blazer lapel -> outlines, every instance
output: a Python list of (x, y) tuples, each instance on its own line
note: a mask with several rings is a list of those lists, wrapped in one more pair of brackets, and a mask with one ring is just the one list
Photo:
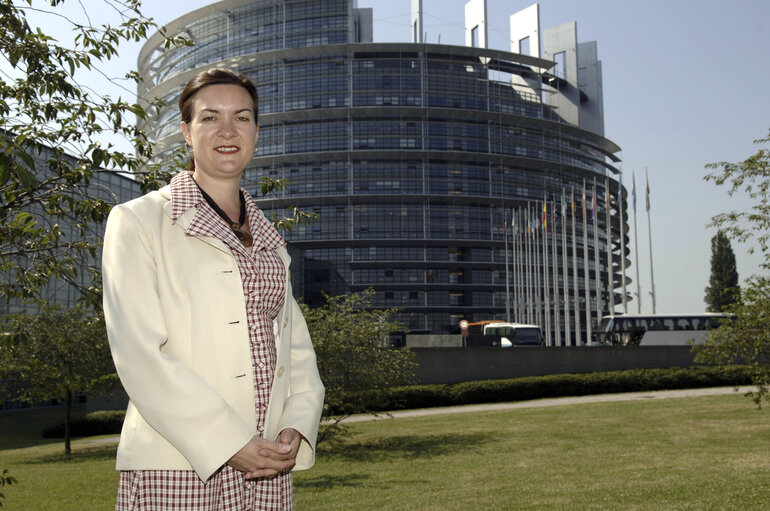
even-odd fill
[[(212, 235), (200, 229), (194, 224), (194, 220), (198, 212), (197, 208), (193, 207), (186, 211), (173, 223), (175, 227), (182, 229), (186, 235), (195, 237), (217, 249), (230, 254), (230, 250), (226, 243)], [(172, 217), (172, 204), (170, 200), (164, 206), (164, 211), (171, 221)]]

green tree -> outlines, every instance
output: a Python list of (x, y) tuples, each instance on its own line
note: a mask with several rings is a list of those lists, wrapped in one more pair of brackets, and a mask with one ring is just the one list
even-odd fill
[[(10, 486), (18, 481), (13, 477), (8, 475), (8, 470), (4, 469), (0, 475), (0, 488), (7, 485)], [(3, 500), (5, 499), (5, 495), (2, 493), (0, 493), (0, 507), (4, 506), (3, 505)]]
[(103, 316), (99, 313), (87, 312), (81, 307), (66, 308), (51, 305), (44, 308), (37, 314), (18, 313), (5, 318), (0, 339), (0, 377), (6, 389), (10, 390), (16, 398), (33, 403), (37, 401), (56, 400), (65, 402), (65, 454), (71, 454), (70, 433), (70, 423), (73, 398), (76, 393), (106, 392), (118, 387), (119, 383), (109, 350)]
[[(101, 69), (106, 62), (116, 57), (121, 43), (143, 40), (158, 25), (140, 13), (140, 0), (105, 0), (105, 4), (114, 10), (119, 24), (93, 26), (83, 6), (83, 22), (62, 13), (63, 0), (49, 0), (47, 7), (44, 2), (0, 0), (0, 55), (10, 72), (0, 74), (0, 273), (9, 276), (0, 282), (0, 298), (33, 301), (38, 298), (40, 289), (53, 278), (66, 281), (86, 292), (88, 279), (79, 278), (83, 260), (95, 257), (99, 238), (85, 235), (93, 224), (104, 220), (111, 206), (102, 193), (98, 195), (89, 184), (97, 173), (124, 171), (142, 177), (146, 188), (157, 187), (161, 176), (156, 168), (145, 165), (152, 154), (151, 144), (144, 132), (136, 128), (133, 117), (146, 118), (149, 113), (137, 103), (106, 95), (101, 92), (118, 84), (132, 97), (134, 93), (121, 85), (122, 79), (134, 84), (139, 77), (134, 70), (120, 80), (107, 77)], [(38, 29), (33, 29), (27, 19), (29, 13), (48, 13), (49, 21), (72, 26), (72, 44), (61, 43)], [(64, 222), (81, 236), (68, 238), (61, 226)], [(166, 39), (166, 44), (187, 44), (184, 39)], [(130, 150), (122, 150), (114, 144), (125, 139)]]
[(758, 387), (749, 394), (757, 405), (761, 407), (762, 400), (770, 400), (768, 389), (770, 382), (770, 278), (754, 276), (749, 279), (742, 293), (740, 302), (727, 307), (727, 311), (734, 313), (733, 317), (708, 334), (707, 340), (704, 344), (696, 346), (696, 361), (720, 364), (748, 364), (753, 383)]
[(736, 266), (736, 259), (728, 237), (720, 229), (711, 241), (712, 254), (711, 259), (711, 272), (708, 286), (705, 291), (705, 301), (707, 305), (707, 310), (713, 312), (722, 312), (730, 305), (736, 303), (740, 294), (740, 289), (738, 284), (739, 278)]
[(354, 413), (371, 412), (373, 404), (389, 396), (395, 386), (411, 383), (415, 380), (413, 354), (406, 348), (397, 349), (390, 347), (390, 335), (404, 330), (403, 326), (392, 319), (395, 310), (379, 310), (371, 308), (371, 298), (374, 292), (370, 289), (364, 292), (333, 297), (323, 294), (327, 302), (322, 306), (311, 309), (304, 304), (302, 306), (317, 356), (321, 378), (326, 388), (326, 393), (319, 441), (345, 431), (341, 421)]
[[(89, 185), (97, 174), (127, 172), (138, 178), (144, 192), (160, 187), (183, 163), (180, 150), (170, 162), (153, 162), (152, 141), (136, 125), (135, 119), (146, 119), (162, 102), (155, 98), (139, 98), (136, 102), (108, 95), (104, 91), (123, 91), (133, 99), (139, 75), (134, 69), (119, 78), (109, 77), (104, 69), (126, 42), (141, 42), (156, 28), (165, 40), (165, 46), (193, 44), (183, 36), (167, 37), (165, 30), (141, 13), (141, 0), (103, 0), (102, 6), (112, 13), (114, 24), (93, 25), (89, 12), (97, 4), (58, 0), (0, 0), (0, 59), (11, 72), (0, 72), (0, 276), (0, 298), (41, 302), (40, 290), (53, 278), (74, 285), (92, 305), (99, 307), (98, 272), (94, 263), (101, 240), (99, 226), (115, 201), (107, 191)], [(52, 23), (72, 27), (72, 40), (61, 42), (30, 24), (29, 15), (45, 15), (49, 27)], [(294, 225), (313, 216), (291, 207), (282, 218), (273, 219), (278, 227), (290, 230)], [(262, 189), (264, 195), (281, 189), (286, 183), (265, 178)], [(80, 5), (79, 17), (63, 7)], [(82, 275), (90, 270), (94, 278)]]
[[(763, 400), (770, 400), (770, 278), (766, 275), (755, 275), (748, 279), (740, 295), (738, 302), (726, 308), (734, 317), (709, 334), (705, 343), (695, 347), (697, 362), (726, 364), (733, 363), (743, 363), (749, 365), (757, 390), (749, 394), (759, 407)], [(764, 270), (770, 269), (770, 252), (768, 245), (770, 238), (770, 151), (765, 147), (761, 147), (758, 151), (744, 161), (736, 163), (722, 162), (710, 164), (706, 167), (717, 171), (704, 177), (720, 186), (727, 185), (729, 195), (741, 192), (747, 195), (751, 203), (749, 210), (728, 212), (713, 217), (711, 225), (723, 231), (730, 237), (741, 242), (754, 242), (765, 257), (761, 265)], [(764, 146), (770, 143), (770, 134), (765, 138), (754, 141), (757, 145)]]
[[(718, 186), (728, 185), (727, 193), (731, 196), (737, 193), (745, 193), (752, 204), (748, 210), (727, 212), (714, 216), (710, 225), (724, 231), (727, 236), (740, 242), (755, 241), (759, 249), (765, 256), (763, 267), (770, 270), (770, 253), (768, 244), (770, 240), (770, 152), (766, 147), (761, 147), (757, 152), (745, 160), (737, 163), (727, 162), (710, 163), (705, 168), (715, 170), (703, 179), (714, 182)], [(770, 131), (767, 137), (753, 141), (756, 145), (763, 146), (770, 144)], [(756, 248), (751, 246), (748, 250), (752, 254)]]

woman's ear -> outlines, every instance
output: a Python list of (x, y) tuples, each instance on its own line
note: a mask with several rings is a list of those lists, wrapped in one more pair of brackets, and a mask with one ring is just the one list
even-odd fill
[(180, 121), (180, 128), (184, 138), (186, 144), (191, 145), (189, 126), (184, 121)]

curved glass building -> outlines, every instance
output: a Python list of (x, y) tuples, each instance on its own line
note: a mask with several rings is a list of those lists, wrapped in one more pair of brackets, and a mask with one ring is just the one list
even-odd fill
[[(600, 65), (594, 43), (579, 46), (569, 25), (544, 33), (561, 52), (540, 56), (539, 41), (529, 42), (537, 17), (511, 17), (512, 31), (519, 31), (520, 51), (513, 52), (477, 47), (479, 25), (469, 27), (469, 47), (412, 43), (372, 43), (372, 9), (360, 9), (350, 0), (226, 0), (184, 15), (166, 26), (169, 35), (185, 35), (195, 46), (165, 49), (158, 34), (150, 39), (139, 56), (140, 98), (160, 97), (168, 105), (143, 125), (155, 141), (158, 155), (182, 145), (176, 101), (185, 83), (196, 73), (211, 66), (231, 67), (255, 79), (260, 97), (259, 151), (247, 171), (243, 185), (258, 199), (263, 176), (287, 180), (286, 189), (258, 200), (264, 212), (282, 217), (289, 206), (317, 213), (319, 218), (284, 234), (293, 250), (294, 290), (309, 305), (320, 303), (322, 291), (334, 295), (375, 288), (374, 306), (401, 309), (400, 318), (412, 331), (447, 333), (458, 331), (459, 320), (508, 319), (541, 324), (551, 345), (584, 343), (590, 336), (590, 323), (622, 299), (626, 220), (623, 191), (617, 180), (618, 147), (603, 136)], [(473, 24), (475, 0), (465, 22)], [(416, 28), (421, 22), (419, 8), (413, 16)]]

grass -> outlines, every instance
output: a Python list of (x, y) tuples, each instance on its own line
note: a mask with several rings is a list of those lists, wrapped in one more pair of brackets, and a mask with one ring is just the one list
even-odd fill
[[(445, 510), (508, 509), (739, 510), (767, 509), (770, 505), (770, 419), (766, 410), (758, 411), (748, 399), (737, 394), (725, 396), (589, 404), (389, 420), (351, 425), (352, 435), (338, 445), (320, 445), (315, 468), (295, 474), (297, 510)], [(114, 469), (115, 443), (101, 445), (89, 440), (75, 441), (71, 458), (63, 457), (61, 443), (29, 446), (30, 438), (15, 434), (22, 448), (9, 449), (5, 437), (0, 451), (0, 468), (7, 467), (20, 483), (5, 488), (7, 509), (63, 510), (112, 509), (118, 476)], [(0, 415), (0, 429), (4, 438), (7, 425), (26, 411)]]
[(338, 450), (320, 446), (318, 468), (296, 474), (297, 509), (392, 509), (446, 510), (519, 509), (728, 510), (767, 509), (770, 505), (770, 457), (770, 421), (765, 410), (759, 411), (741, 395), (712, 397), (608, 403), (405, 419), (355, 425), (354, 435)]

